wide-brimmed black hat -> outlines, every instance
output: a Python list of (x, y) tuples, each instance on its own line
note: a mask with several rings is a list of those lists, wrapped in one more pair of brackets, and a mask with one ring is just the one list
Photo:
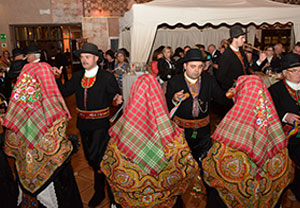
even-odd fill
[(291, 68), (300, 66), (300, 55), (294, 53), (290, 53), (286, 55), (282, 58), (282, 64), (281, 71), (284, 70)]
[(12, 50), (12, 56), (15, 57), (21, 55), (25, 55), (25, 54), (24, 50), (23, 50), (19, 48), (16, 48)]
[(102, 53), (98, 51), (98, 47), (94, 44), (90, 43), (84, 43), (81, 49), (79, 50), (74, 51), (74, 55), (78, 57), (80, 57), (80, 54), (83, 53), (89, 53), (97, 56), (100, 57), (102, 56)]
[(191, 49), (189, 50), (188, 50), (184, 58), (184, 63), (192, 61), (202, 61), (202, 62), (206, 61), (206, 58), (204, 58), (202, 53), (201, 50), (197, 49)]
[(246, 34), (247, 33), (243, 31), (241, 27), (242, 26), (236, 25), (231, 28), (230, 29), (230, 38), (236, 38), (242, 35)]
[(25, 48), (25, 53), (28, 54), (33, 54), (40, 53), (41, 52), (40, 48), (36, 45), (29, 45), (29, 46)]

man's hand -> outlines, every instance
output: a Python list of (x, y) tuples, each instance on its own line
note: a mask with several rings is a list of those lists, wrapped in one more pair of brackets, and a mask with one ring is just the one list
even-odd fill
[(265, 52), (261, 52), (259, 55), (259, 60), (261, 64), (267, 57), (266, 53)]
[(113, 100), (113, 102), (117, 105), (124, 103), (123, 102), (123, 96), (118, 94), (116, 94)]
[(226, 93), (226, 97), (229, 99), (230, 99), (234, 96), (235, 90), (236, 89), (232, 87), (229, 89), (228, 90)]
[(56, 67), (52, 67), (51, 69), (55, 76), (57, 76), (61, 75), (63, 67), (62, 65), (59, 69)]
[(180, 99), (183, 101), (189, 97), (190, 96), (185, 96), (184, 90), (180, 90), (182, 91), (177, 91), (179, 92), (175, 93), (173, 97), (173, 101), (178, 102), (180, 101)]
[(300, 116), (293, 113), (287, 113), (285, 117), (285, 119), (289, 124), (293, 124), (294, 122), (295, 121), (299, 123), (300, 123)]

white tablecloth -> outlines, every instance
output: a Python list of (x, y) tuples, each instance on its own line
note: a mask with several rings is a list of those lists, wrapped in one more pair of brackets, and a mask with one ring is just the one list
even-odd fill
[(124, 103), (125, 104), (127, 103), (131, 87), (133, 83), (141, 74), (137, 74), (133, 75), (123, 75), (122, 82), (122, 87)]

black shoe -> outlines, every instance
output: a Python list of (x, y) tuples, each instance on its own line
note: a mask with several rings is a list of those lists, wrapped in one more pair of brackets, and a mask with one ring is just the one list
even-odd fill
[(105, 198), (105, 192), (95, 192), (93, 196), (90, 201), (89, 200), (88, 206), (91, 208), (98, 206)]

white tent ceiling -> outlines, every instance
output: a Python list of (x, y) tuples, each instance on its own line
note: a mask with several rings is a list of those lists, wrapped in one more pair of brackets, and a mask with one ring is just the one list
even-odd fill
[(157, 0), (143, 4), (134, 4), (131, 10), (125, 13), (124, 17), (120, 19), (120, 31), (125, 31), (126, 29), (130, 29), (131, 61), (134, 63), (145, 63), (148, 59), (158, 26), (162, 24), (175, 25), (179, 23), (186, 25), (190, 25), (194, 23), (201, 26), (210, 23), (217, 26), (223, 23), (230, 25), (238, 23), (245, 25), (252, 23), (259, 25), (263, 23), (273, 24), (278, 22), (283, 23), (293, 22), (294, 24), (295, 39), (300, 41), (300, 6), (279, 3), (268, 0)]

